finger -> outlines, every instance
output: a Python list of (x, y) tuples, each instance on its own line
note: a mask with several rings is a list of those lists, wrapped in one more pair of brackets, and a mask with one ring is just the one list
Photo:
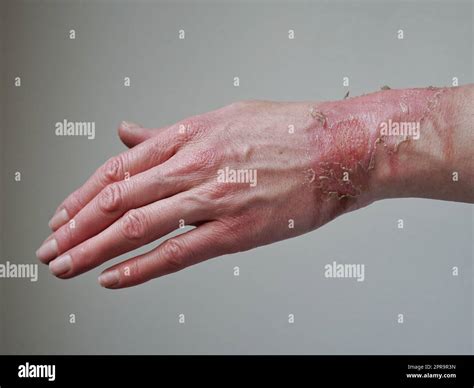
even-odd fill
[(174, 172), (176, 163), (171, 158), (163, 164), (136, 175), (128, 180), (117, 182), (107, 186), (75, 216), (73, 225), (65, 224), (53, 233), (54, 243), (49, 240), (44, 243), (57, 249), (50, 250), (39, 248), (38, 257), (42, 262), (47, 263), (58, 255), (70, 249), (76, 245), (92, 237), (109, 226), (130, 209), (140, 208), (151, 203), (171, 196), (188, 189), (191, 184), (190, 179), (180, 179)]
[(49, 263), (50, 270), (55, 275), (62, 278), (68, 278), (78, 275), (95, 267), (110, 259), (149, 243), (171, 232), (179, 227), (181, 218), (187, 224), (192, 224), (205, 218), (206, 212), (198, 201), (183, 193), (140, 208), (131, 210), (104, 231), (69, 250), (59, 257)]
[(170, 274), (181, 270), (187, 267), (212, 258), (237, 251), (237, 240), (216, 221), (210, 221), (192, 230), (167, 240), (151, 251), (113, 266), (104, 271), (99, 277), (99, 282), (103, 287), (116, 289), (134, 286), (145, 282), (154, 278)]
[(131, 148), (156, 135), (161, 129), (153, 129), (145, 128), (137, 124), (129, 122), (123, 121), (120, 125), (118, 131), (119, 136), (121, 140), (127, 147)]
[(164, 162), (172, 156), (177, 150), (179, 143), (176, 137), (171, 131), (163, 131), (159, 136), (155, 136), (133, 148), (111, 158), (103, 165), (88, 179), (84, 185), (67, 197), (49, 223), (50, 228), (54, 231), (66, 223), (72, 218), (91, 200), (106, 186), (112, 183), (120, 181)]
[(54, 233), (51, 233), (43, 242), (43, 244), (46, 242), (50, 241), (53, 237), (54, 239)]

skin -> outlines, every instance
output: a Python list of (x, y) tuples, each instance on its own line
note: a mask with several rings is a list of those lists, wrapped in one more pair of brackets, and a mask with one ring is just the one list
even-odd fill
[[(114, 289), (133, 286), (180, 270), (208, 259), (249, 249), (309, 232), (345, 213), (386, 198), (417, 197), (469, 202), (474, 202), (472, 157), (474, 85), (464, 87), (387, 90), (334, 102), (281, 102), (251, 101), (235, 103), (212, 112), (189, 118), (171, 126), (158, 129), (149, 129), (123, 122), (119, 129), (119, 136), (130, 149), (110, 159), (94, 173), (87, 182), (63, 201), (50, 222), (53, 233), (37, 252), (38, 259), (49, 264), (52, 273), (63, 280), (90, 270), (115, 257), (158, 239), (179, 228), (181, 221), (196, 228), (165, 241), (150, 252), (129, 259), (105, 270), (99, 278), (101, 286)], [(419, 138), (383, 135), (379, 126), (390, 119), (397, 122), (420, 123)], [(227, 168), (257, 170), (257, 184), (253, 187), (247, 182), (220, 182), (217, 170)], [(458, 173), (458, 180), (453, 180), (453, 172)]]

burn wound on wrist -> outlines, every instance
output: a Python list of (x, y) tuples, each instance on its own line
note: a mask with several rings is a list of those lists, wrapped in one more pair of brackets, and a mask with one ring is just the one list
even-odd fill
[[(309, 107), (308, 124), (307, 130), (312, 154), (312, 168), (305, 172), (305, 180), (319, 189), (320, 193), (328, 198), (344, 199), (358, 197), (369, 187), (372, 171), (376, 169), (388, 169), (392, 175), (400, 167), (398, 152), (401, 146), (420, 140), (426, 133), (422, 132), (429, 130), (431, 134), (440, 104), (440, 97), (447, 89), (428, 88), (426, 89), (388, 90), (339, 101), (322, 103)], [(425, 125), (428, 121), (432, 125)]]

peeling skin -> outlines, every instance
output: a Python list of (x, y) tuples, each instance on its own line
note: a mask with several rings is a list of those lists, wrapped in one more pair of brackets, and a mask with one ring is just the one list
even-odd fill
[(404, 101), (400, 101), (399, 105), (400, 105), (401, 110), (403, 113), (407, 113), (409, 112), (408, 107)]
[(314, 108), (311, 108), (310, 112), (312, 117), (318, 121), (324, 127), (326, 127), (326, 122), (327, 118), (325, 114), (323, 112), (314, 110)]
[[(314, 120), (309, 124), (311, 149), (319, 151), (313, 161), (315, 175), (314, 184), (323, 196), (340, 200), (356, 198), (369, 188), (372, 171), (377, 169), (378, 162), (383, 162), (383, 168), (393, 175), (402, 166), (397, 155), (400, 147), (419, 141), (405, 135), (382, 135), (379, 129), (382, 122), (386, 122), (390, 119), (394, 122), (413, 122), (420, 123), (420, 137), (425, 136), (428, 120), (433, 126), (435, 131), (440, 127), (432, 117), (439, 106), (439, 99), (446, 89), (429, 88), (423, 89), (393, 90), (385, 86), (383, 91), (345, 100), (318, 104), (317, 108), (311, 108), (311, 115)], [(349, 180), (343, 181), (344, 172), (349, 173)], [(446, 136), (444, 132), (439, 131), (438, 136)]]
[(305, 178), (305, 183), (309, 183), (309, 184), (313, 183), (316, 177), (316, 173), (315, 172), (312, 168), (310, 168), (306, 170), (305, 169), (304, 173), (306, 180)]

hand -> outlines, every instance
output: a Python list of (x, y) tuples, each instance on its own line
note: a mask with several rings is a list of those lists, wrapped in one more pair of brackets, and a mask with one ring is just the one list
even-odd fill
[[(210, 258), (251, 248), (298, 235), (319, 227), (347, 209), (354, 201), (346, 201), (321, 194), (321, 185), (316, 180), (314, 165), (326, 156), (322, 149), (315, 154), (315, 133), (322, 128), (309, 103), (242, 102), (151, 132), (141, 128), (132, 128), (122, 125), (120, 132), (125, 142), (133, 146), (130, 129), (148, 139), (129, 150), (108, 160), (86, 183), (63, 202), (49, 224), (56, 231), (38, 251), (38, 257), (50, 266), (52, 273), (61, 278), (69, 278), (90, 270), (108, 260), (165, 236), (183, 224), (197, 226), (192, 230), (167, 240), (150, 252), (130, 259), (105, 271), (100, 280), (103, 286), (117, 288), (135, 285), (176, 271)], [(233, 173), (238, 173), (234, 182)]]

